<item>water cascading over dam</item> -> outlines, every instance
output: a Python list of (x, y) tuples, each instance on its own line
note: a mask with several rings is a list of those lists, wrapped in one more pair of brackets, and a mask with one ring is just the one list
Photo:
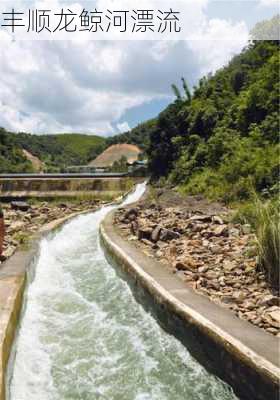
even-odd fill
[[(115, 206), (107, 206), (96, 212), (78, 217), (68, 223), (59, 231), (42, 240), (38, 258), (35, 263), (34, 276), (26, 290), (26, 303), (16, 344), (14, 361), (10, 367), (10, 375), (7, 380), (8, 400), (206, 400), (232, 400), (236, 398), (229, 387), (208, 372), (193, 359), (185, 347), (172, 336), (166, 333), (152, 316), (135, 300), (128, 284), (120, 278), (105, 257), (99, 242), (99, 225), (103, 218)], [(127, 199), (125, 203), (136, 201), (143, 193), (145, 187), (142, 183)]]

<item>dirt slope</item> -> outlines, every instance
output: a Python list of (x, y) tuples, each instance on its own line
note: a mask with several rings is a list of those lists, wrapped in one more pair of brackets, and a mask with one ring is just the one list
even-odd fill
[(140, 148), (134, 145), (128, 144), (117, 144), (109, 147), (93, 161), (88, 165), (100, 168), (112, 166), (115, 161), (119, 161), (124, 155), (129, 163), (132, 163), (138, 159), (138, 156), (141, 152)]
[(35, 172), (39, 172), (43, 171), (44, 167), (44, 163), (37, 157), (31, 154), (31, 153), (24, 149), (22, 149), (23, 154), (32, 164), (33, 168)]

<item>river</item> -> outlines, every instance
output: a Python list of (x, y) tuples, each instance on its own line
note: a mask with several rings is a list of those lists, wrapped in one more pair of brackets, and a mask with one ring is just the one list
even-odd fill
[[(116, 206), (106, 206), (95, 212), (77, 217), (64, 225), (59, 231), (44, 238), (40, 244), (40, 251), (35, 263), (35, 272), (26, 289), (26, 302), (15, 347), (15, 358), (12, 364), (7, 382), (8, 400), (15, 400), (232, 400), (237, 399), (230, 388), (214, 376), (210, 374), (193, 358), (182, 344), (162, 329), (154, 318), (135, 300), (128, 284), (117, 275), (114, 268), (107, 261), (99, 242), (99, 225), (104, 216)], [(126, 199), (125, 204), (136, 201), (142, 194), (145, 188), (143, 183)]]

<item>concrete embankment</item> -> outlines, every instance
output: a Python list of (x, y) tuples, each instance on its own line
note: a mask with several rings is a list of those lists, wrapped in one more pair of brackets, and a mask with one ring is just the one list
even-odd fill
[(33, 179), (27, 178), (0, 179), (0, 198), (4, 199), (25, 198), (35, 197), (40, 198), (67, 197), (90, 196), (100, 198), (114, 198), (131, 189), (134, 183), (138, 181), (138, 178), (122, 177), (110, 177), (108, 178), (46, 178), (42, 179), (36, 178)]
[(132, 286), (136, 297), (155, 314), (167, 330), (174, 334), (186, 345), (193, 355), (197, 359), (211, 371), (231, 385), (236, 393), (241, 399), (252, 400), (277, 400), (279, 396), (279, 381), (280, 371), (279, 348), (279, 339), (264, 332), (244, 321), (237, 318), (230, 312), (209, 301), (207, 298), (196, 293), (156, 261), (147, 256), (129, 242), (122, 238), (117, 227), (113, 225), (113, 215), (111, 212), (100, 226), (101, 239), (108, 255)]

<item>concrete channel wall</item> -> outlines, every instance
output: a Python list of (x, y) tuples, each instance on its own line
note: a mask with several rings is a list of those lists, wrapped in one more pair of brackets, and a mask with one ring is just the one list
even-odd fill
[(211, 302), (205, 297), (196, 293), (183, 282), (173, 275), (162, 265), (144, 254), (132, 244), (126, 241), (121, 237), (119, 229), (113, 225), (113, 213), (110, 213), (103, 222), (100, 228), (101, 240), (107, 256), (116, 266), (117, 271), (130, 283), (137, 299), (154, 314), (167, 331), (173, 334), (184, 343), (194, 357), (211, 372), (230, 384), (240, 399), (251, 400), (279, 400), (279, 383), (280, 371), (279, 348), (279, 339), (238, 318), (231, 312)]

